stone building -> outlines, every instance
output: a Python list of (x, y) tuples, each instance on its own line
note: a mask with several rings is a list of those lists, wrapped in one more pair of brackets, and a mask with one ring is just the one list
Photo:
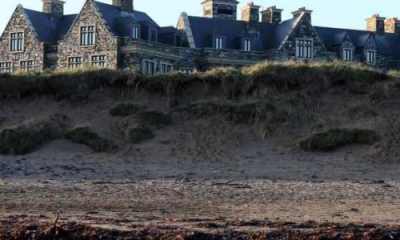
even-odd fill
[(393, 18), (387, 19), (376, 14), (367, 20), (366, 31), (312, 26), (312, 11), (305, 8), (301, 8), (293, 12), (290, 19), (282, 20), (282, 10), (275, 6), (263, 8), (252, 3), (245, 4), (239, 13), (237, 0), (202, 0), (203, 16), (188, 16), (185, 12), (179, 17), (177, 27), (161, 27), (145, 13), (135, 10), (133, 0), (112, 0), (111, 4), (90, 0), (85, 1), (79, 14), (64, 15), (64, 2), (60, 0), (43, 0), (43, 11), (28, 10), (18, 5), (0, 38), (0, 73), (32, 71), (75, 69), (85, 67), (119, 69), (128, 69), (146, 74), (154, 74), (175, 71), (190, 72), (217, 66), (242, 66), (264, 60), (290, 60), (307, 61), (340, 59), (344, 61), (357, 61), (383, 68), (400, 68), (400, 20)]

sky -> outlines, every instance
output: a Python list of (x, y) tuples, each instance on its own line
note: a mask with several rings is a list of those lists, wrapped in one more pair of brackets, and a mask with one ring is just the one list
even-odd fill
[[(309, 9), (313, 10), (313, 24), (317, 26), (323, 26), (358, 29), (365, 29), (365, 19), (374, 14), (379, 13), (381, 16), (390, 17), (400, 16), (400, 5), (399, 0), (254, 0), (255, 3), (263, 7), (275, 5), (279, 8), (284, 9), (283, 18), (286, 19), (291, 16), (291, 12), (301, 7), (305, 6)], [(135, 0), (135, 9), (146, 12), (158, 23), (162, 26), (170, 25), (175, 26), (181, 12), (186, 12), (190, 15), (201, 15), (202, 11), (201, 4), (202, 0)], [(17, 4), (21, 4), (26, 8), (37, 10), (41, 10), (42, 4), (42, 0), (2, 0), (0, 11), (0, 32), (4, 29)], [(66, 0), (65, 9), (65, 13), (78, 13), (85, 0)], [(240, 0), (240, 8), (249, 0)], [(98, 0), (110, 4), (113, 0)]]

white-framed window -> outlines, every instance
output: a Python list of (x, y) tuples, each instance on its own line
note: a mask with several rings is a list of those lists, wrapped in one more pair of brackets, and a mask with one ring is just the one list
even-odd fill
[(12, 63), (10, 62), (0, 62), (0, 73), (11, 73), (12, 71)]
[(33, 70), (33, 60), (22, 60), (24, 61), (20, 61), (20, 70), (25, 72), (29, 72), (29, 71)]
[(101, 68), (105, 67), (106, 61), (106, 56), (104, 55), (93, 55), (91, 58), (91, 65), (97, 67), (101, 67)]
[(95, 26), (81, 26), (80, 29), (80, 45), (83, 46), (90, 46), (95, 45), (96, 40), (95, 33)]
[(296, 58), (303, 59), (311, 59), (314, 57), (313, 48), (313, 39), (296, 39)]
[(135, 39), (139, 39), (140, 37), (140, 26), (138, 25), (134, 25), (132, 31), (132, 38)]
[(343, 48), (342, 53), (342, 60), (345, 61), (353, 61), (353, 49), (351, 48)]
[(160, 66), (160, 72), (163, 73), (168, 73), (172, 71), (173, 69), (172, 65), (167, 63), (161, 63)]
[(154, 61), (150, 60), (143, 60), (142, 69), (143, 73), (147, 75), (154, 75), (156, 72), (156, 63)]
[(224, 38), (222, 37), (216, 37), (215, 40), (215, 48), (218, 49), (222, 49), (224, 48), (223, 44), (224, 42)]
[(366, 53), (366, 60), (367, 64), (371, 65), (375, 65), (376, 63), (376, 50), (367, 50)]
[(24, 33), (22, 32), (14, 32), (10, 34), (10, 51), (15, 52), (19, 51), (23, 51), (24, 49)]
[(247, 52), (253, 51), (252, 50), (252, 43), (250, 39), (245, 39), (243, 43), (243, 50)]
[(74, 69), (75, 68), (80, 68), (82, 64), (82, 58), (80, 57), (69, 57), (68, 60), (68, 68)]

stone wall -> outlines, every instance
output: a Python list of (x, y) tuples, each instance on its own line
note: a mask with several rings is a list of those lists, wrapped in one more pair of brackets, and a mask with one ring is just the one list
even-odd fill
[[(92, 3), (92, 1), (87, 1), (78, 18), (74, 23), (71, 28), (62, 41), (59, 42), (58, 49), (58, 69), (68, 69), (68, 59), (71, 57), (82, 57), (82, 67), (91, 66), (91, 57), (94, 55), (106, 55), (106, 61), (105, 68), (116, 69), (118, 68), (118, 38), (112, 35), (112, 34), (103, 20), (99, 15), (95, 7)], [(95, 26), (95, 45), (91, 46), (80, 46), (80, 30), (81, 26)]]
[[(21, 61), (33, 61), (33, 63), (31, 71), (41, 71), (45, 68), (44, 63), (44, 44), (40, 42), (30, 23), (28, 19), (25, 15), (22, 7), (18, 7), (12, 16), (2, 35), (0, 39), (0, 62), (11, 62), (13, 72), (17, 72), (21, 71), (20, 65)], [(24, 32), (24, 47), (23, 51), (17, 52), (10, 52), (10, 34), (14, 32)]]

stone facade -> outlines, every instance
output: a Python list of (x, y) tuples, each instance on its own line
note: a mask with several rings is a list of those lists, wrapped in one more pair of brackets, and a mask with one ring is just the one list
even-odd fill
[[(44, 50), (45, 44), (39, 40), (37, 35), (33, 30), (28, 18), (26, 16), (22, 7), (18, 6), (6, 27), (0, 39), (0, 72), (10, 72), (33, 71), (42, 71), (45, 67)], [(22, 33), (22, 47), (18, 50), (11, 50), (12, 34), (16, 34), (18, 33)], [(7, 68), (9, 64), (10, 69)]]
[[(80, 63), (82, 67), (96, 67), (96, 62), (92, 61), (98, 56), (104, 56), (104, 62), (100, 67), (115, 69), (118, 67), (118, 38), (114, 37), (103, 21), (92, 1), (87, 1), (77, 18), (63, 39), (58, 44), (58, 61), (57, 68), (61, 69), (74, 68), (73, 63), (72, 58), (80, 58)], [(81, 45), (81, 27), (94, 27), (94, 44), (86, 45)]]

